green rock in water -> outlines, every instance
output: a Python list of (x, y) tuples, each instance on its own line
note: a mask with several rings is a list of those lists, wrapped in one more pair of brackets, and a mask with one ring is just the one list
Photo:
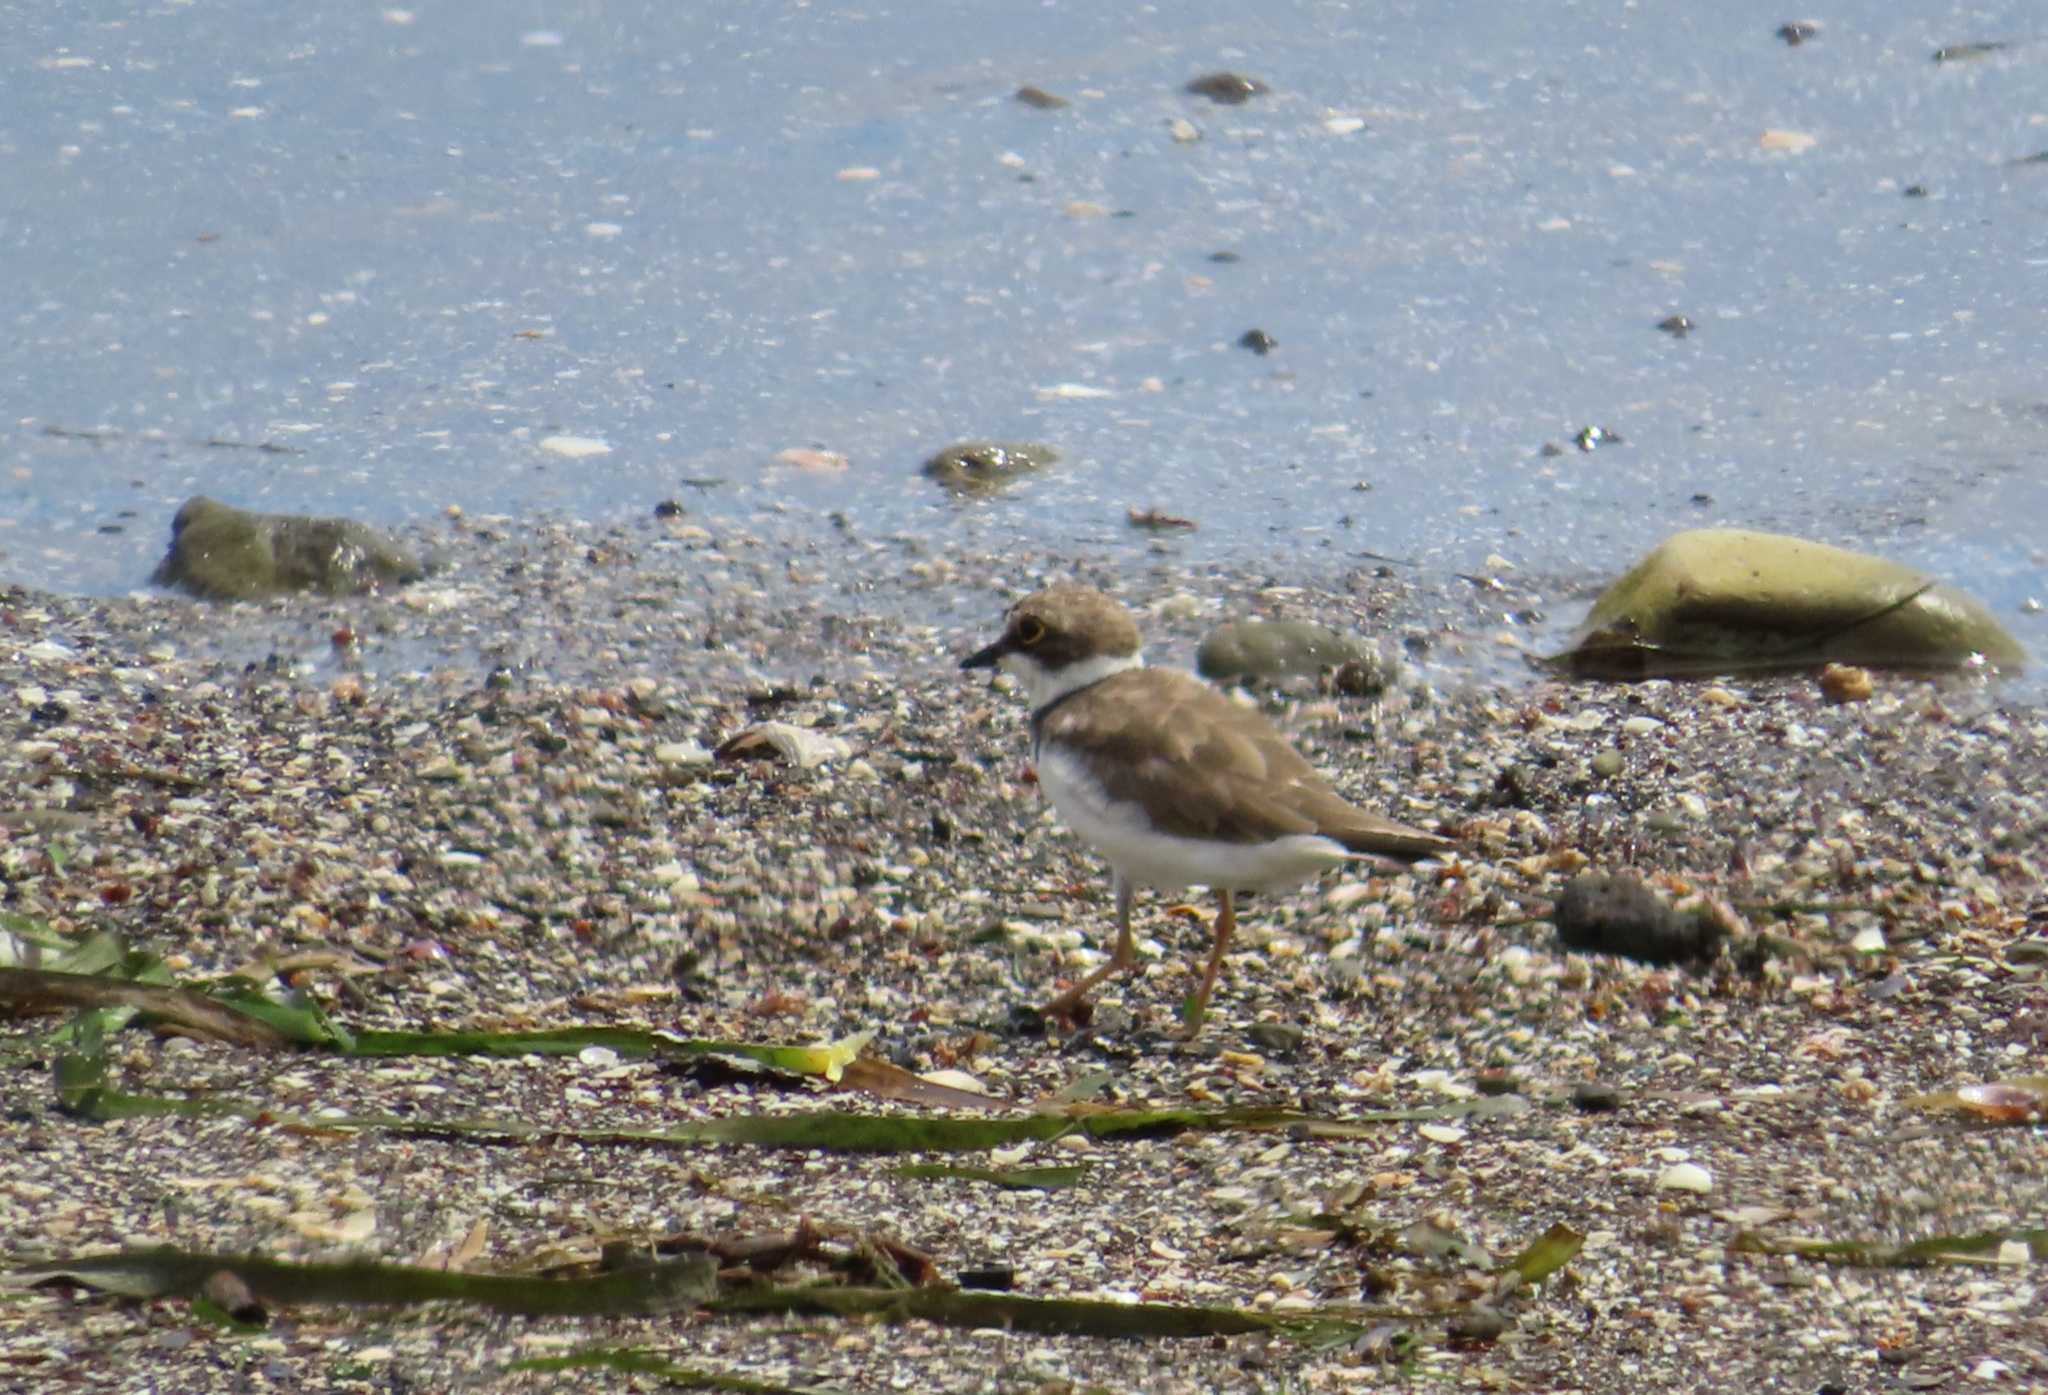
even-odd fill
[(1356, 640), (1332, 628), (1309, 622), (1251, 620), (1224, 623), (1206, 637), (1197, 652), (1197, 672), (1215, 682), (1278, 684), (1291, 679), (1316, 678), (1325, 672), (1367, 659), (1368, 653)]
[(387, 535), (351, 520), (245, 512), (201, 495), (184, 502), (173, 519), (171, 547), (151, 577), (155, 584), (179, 588), (205, 600), (248, 600), (304, 591), (343, 596), (416, 580), (426, 572), (421, 562)]
[(960, 443), (943, 449), (926, 461), (922, 472), (956, 494), (977, 494), (998, 490), (1057, 461), (1060, 455), (1054, 447), (1033, 443), (1002, 443), (981, 441)]
[(1597, 600), (1567, 650), (1550, 661), (1576, 675), (1607, 678), (1695, 675), (1839, 663), (1922, 668), (1986, 667), (2013, 673), (2024, 666), (2025, 652), (1974, 597), (1902, 564), (1795, 537), (1732, 529), (1706, 529), (1678, 533), (1655, 548)]

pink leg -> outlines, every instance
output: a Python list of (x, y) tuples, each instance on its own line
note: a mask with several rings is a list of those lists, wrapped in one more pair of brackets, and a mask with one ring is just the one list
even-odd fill
[(1134, 938), (1129, 924), (1135, 888), (1120, 875), (1112, 874), (1119, 934), (1116, 947), (1111, 959), (1056, 997), (1041, 1010), (1045, 1016), (1070, 1022), (1084, 1003), (1088, 994), (1105, 978), (1136, 969)]
[(1228, 889), (1219, 892), (1220, 906), (1214, 928), (1214, 942), (1199, 985), (1184, 1007), (1182, 1016), (1185, 1030), (1191, 1035), (1200, 1028), (1225, 955), (1235, 928), (1233, 895)]

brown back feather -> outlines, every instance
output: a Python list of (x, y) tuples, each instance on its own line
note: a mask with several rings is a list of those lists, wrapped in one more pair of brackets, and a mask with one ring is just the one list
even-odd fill
[(1053, 705), (1034, 725), (1038, 741), (1056, 741), (1086, 756), (1114, 757), (1101, 768), (1112, 799), (1149, 802), (1164, 833), (1250, 843), (1299, 834), (1322, 834), (1357, 852), (1413, 858), (1447, 850), (1451, 841), (1361, 810), (1345, 801), (1260, 713), (1232, 702), (1189, 675), (1169, 669), (1135, 669), (1113, 675)]

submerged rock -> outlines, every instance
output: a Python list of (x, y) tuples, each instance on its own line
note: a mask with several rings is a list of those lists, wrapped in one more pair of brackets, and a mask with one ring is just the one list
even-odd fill
[(1902, 564), (1795, 537), (1731, 529), (1705, 529), (1678, 533), (1658, 546), (1598, 598), (1568, 649), (1551, 662), (1579, 676), (1614, 678), (1695, 675), (1840, 663), (1924, 668), (1989, 667), (2010, 672), (2024, 667), (2025, 652), (1974, 597)]
[(151, 577), (155, 584), (182, 589), (205, 600), (246, 600), (304, 591), (341, 596), (417, 580), (427, 571), (421, 561), (390, 537), (364, 524), (344, 519), (247, 512), (200, 495), (182, 504), (173, 520), (170, 549)]
[(932, 456), (923, 466), (924, 473), (955, 493), (976, 494), (998, 490), (1057, 461), (1060, 453), (1051, 446), (1034, 443), (1006, 443), (975, 441), (949, 446)]

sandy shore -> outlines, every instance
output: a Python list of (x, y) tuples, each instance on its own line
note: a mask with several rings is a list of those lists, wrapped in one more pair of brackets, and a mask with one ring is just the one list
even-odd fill
[[(350, 1028), (654, 1026), (697, 1038), (814, 1041), (874, 1030), (873, 1055), (1029, 1103), (1087, 1090), (1099, 1103), (1284, 1106), (1330, 1117), (1518, 1094), (1526, 1107), (1329, 1138), (1235, 1131), (1037, 1145), (975, 1165), (1085, 1164), (1081, 1187), (1043, 1192), (899, 1175), (902, 1156), (593, 1143), (574, 1131), (834, 1107), (914, 1114), (916, 1107), (723, 1072), (586, 1056), (394, 1061), (259, 1053), (130, 1030), (113, 1051), (124, 1090), (259, 1101), (284, 1114), (512, 1117), (564, 1131), (546, 1143), (280, 1128), (237, 1118), (80, 1123), (57, 1110), (42, 1020), (5, 1024), (0, 1223), (9, 1264), (145, 1243), (303, 1259), (348, 1254), (518, 1272), (597, 1257), (605, 1241), (821, 1227), (903, 1240), (957, 1271), (1008, 1265), (1018, 1292), (1302, 1311), (1355, 1302), (1408, 1309), (1420, 1345), (1260, 1337), (1122, 1341), (817, 1318), (506, 1319), (458, 1305), (406, 1312), (308, 1307), (247, 1336), (196, 1323), (189, 1307), (34, 1291), (0, 1302), (0, 1378), (44, 1388), (618, 1389), (618, 1372), (507, 1375), (507, 1362), (595, 1345), (652, 1346), (769, 1388), (972, 1390), (1349, 1390), (1421, 1380), (1464, 1387), (1612, 1391), (2015, 1387), (2048, 1382), (2038, 1257), (1898, 1268), (1746, 1251), (1739, 1237), (1894, 1243), (2040, 1226), (2048, 1185), (2039, 1127), (1986, 1128), (1908, 1103), (1920, 1093), (2048, 1070), (2047, 717), (1977, 684), (1881, 676), (1872, 701), (1831, 706), (1808, 677), (1626, 686), (1472, 683), (1426, 656), (1494, 642), (1486, 625), (1362, 576), (1353, 588), (1274, 588), (1268, 578), (1083, 567), (1145, 613), (1155, 657), (1179, 660), (1225, 614), (1282, 614), (1376, 635), (1425, 662), (1385, 703), (1307, 695), (1273, 709), (1348, 796), (1462, 840), (1465, 856), (1409, 874), (1341, 878), (1252, 906), (1205, 1032), (1183, 1043), (1172, 1019), (1204, 932), (1143, 898), (1144, 970), (1077, 1036), (1014, 1015), (1107, 949), (1106, 879), (1023, 780), (1024, 716), (1016, 696), (952, 668), (1047, 559), (968, 559), (877, 541), (835, 556), (654, 524), (614, 531), (469, 525), (439, 540), (450, 569), (397, 597), (213, 611), (169, 596), (92, 602), (0, 589), (0, 668), (13, 719), (0, 759), (0, 910), (73, 937), (108, 930), (194, 979), (240, 969), (312, 997)], [(1562, 953), (1544, 914), (1566, 879), (1586, 868), (1637, 870), (1670, 897), (1696, 891), (1726, 905), (1737, 949), (1698, 973)], [(851, 753), (811, 769), (710, 754), (740, 729), (771, 718), (839, 736)], [(1586, 1235), (1585, 1251), (1538, 1292), (1502, 1295), (1489, 1269), (1559, 1222)], [(1450, 1342), (1443, 1315), (1482, 1299), (1505, 1318), (1497, 1338)]]

